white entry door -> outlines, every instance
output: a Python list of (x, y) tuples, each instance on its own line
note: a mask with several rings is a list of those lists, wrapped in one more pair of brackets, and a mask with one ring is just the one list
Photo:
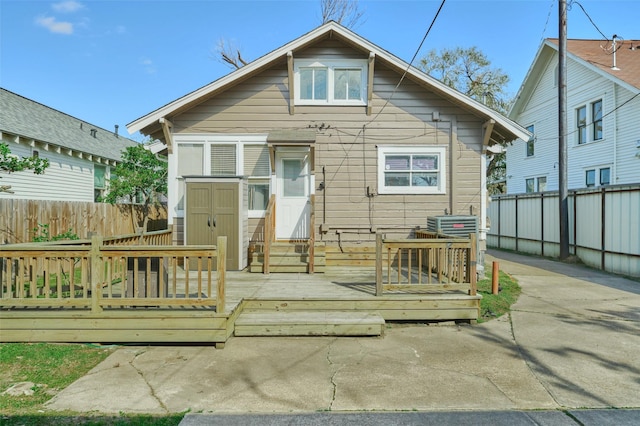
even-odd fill
[(309, 239), (310, 203), (309, 151), (288, 151), (276, 151), (276, 238), (282, 240)]

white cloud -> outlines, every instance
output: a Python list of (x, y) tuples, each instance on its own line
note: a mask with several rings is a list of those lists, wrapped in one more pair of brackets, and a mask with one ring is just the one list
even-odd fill
[(73, 0), (68, 0), (57, 3), (52, 4), (52, 8), (58, 12), (67, 13), (72, 13), (84, 8), (82, 4)]
[(153, 74), (157, 71), (151, 59), (142, 57), (144, 58), (140, 58), (139, 62), (143, 67), (146, 73), (149, 74)]
[(74, 28), (72, 23), (63, 21), (57, 21), (55, 17), (48, 17), (43, 16), (36, 18), (36, 24), (45, 28), (49, 30), (50, 32), (60, 34), (66, 34), (68, 35), (73, 34)]

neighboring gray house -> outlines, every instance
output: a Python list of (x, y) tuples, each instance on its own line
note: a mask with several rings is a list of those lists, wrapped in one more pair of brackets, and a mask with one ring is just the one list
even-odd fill
[[(567, 43), (567, 120), (568, 172), (567, 181), (569, 189), (624, 184), (640, 183), (640, 40), (618, 40), (613, 41), (569, 39)], [(543, 42), (523, 83), (509, 117), (530, 131), (534, 136), (527, 140), (519, 139), (507, 148), (506, 159), (507, 194), (558, 190), (558, 40), (548, 39)]]
[[(129, 132), (138, 131), (167, 143), (169, 170), (168, 195), (169, 223), (174, 225), (174, 241), (180, 244), (215, 244), (216, 235), (229, 235), (228, 256), (237, 256), (236, 269), (246, 267), (246, 246), (258, 258), (264, 240), (281, 243), (307, 241), (310, 246), (326, 252), (326, 266), (371, 265), (377, 232), (406, 239), (418, 225), (426, 228), (428, 216), (451, 215), (476, 216), (480, 230), (480, 241), (484, 243), (486, 199), (485, 173), (487, 149), (492, 145), (527, 137), (527, 132), (514, 122), (431, 77), (335, 22), (329, 22), (227, 75), (129, 123)], [(289, 250), (294, 254), (307, 249), (298, 247)], [(273, 220), (273, 235), (266, 230)]]
[(38, 156), (49, 160), (50, 164), (43, 175), (36, 175), (29, 171), (1, 175), (0, 184), (11, 186), (12, 193), (0, 192), (0, 198), (94, 202), (96, 198), (104, 193), (111, 170), (120, 160), (122, 151), (128, 147), (136, 145), (135, 141), (119, 135), (115, 132), (105, 130), (80, 119), (76, 118), (4, 89), (0, 87), (0, 134), (2, 142), (8, 144), (12, 154), (22, 157)]

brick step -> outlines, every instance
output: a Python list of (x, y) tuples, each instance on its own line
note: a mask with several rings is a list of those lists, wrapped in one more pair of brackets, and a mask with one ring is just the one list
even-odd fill
[(241, 313), (235, 322), (235, 336), (380, 336), (384, 334), (385, 320), (380, 314), (373, 312), (327, 311), (281, 311), (277, 312), (261, 311), (250, 311)]

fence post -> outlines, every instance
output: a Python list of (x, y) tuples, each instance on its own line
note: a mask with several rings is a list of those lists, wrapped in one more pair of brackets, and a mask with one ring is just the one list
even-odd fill
[(101, 313), (103, 310), (100, 304), (100, 299), (102, 288), (102, 284), (104, 280), (104, 267), (100, 250), (103, 240), (101, 235), (93, 235), (91, 238), (90, 262), (91, 266), (91, 309), (92, 313)]
[(217, 240), (217, 276), (216, 313), (225, 313), (225, 290), (226, 260), (227, 240), (227, 236), (219, 236)]
[(381, 296), (383, 291), (382, 272), (382, 247), (383, 243), (382, 238), (382, 234), (378, 233), (376, 235), (376, 292), (376, 296)]

